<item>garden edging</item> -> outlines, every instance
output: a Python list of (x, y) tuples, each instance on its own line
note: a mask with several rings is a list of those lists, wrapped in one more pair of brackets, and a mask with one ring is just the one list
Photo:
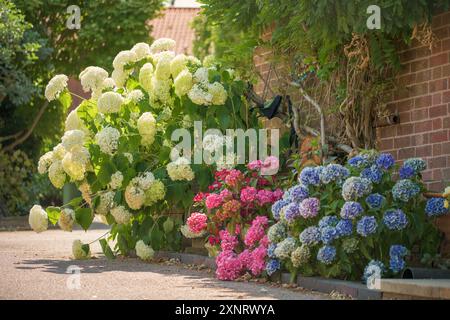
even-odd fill
[[(319, 277), (307, 277), (297, 276), (297, 285), (303, 288), (319, 292), (328, 294), (334, 291), (339, 293), (344, 294), (356, 299), (368, 300), (369, 299), (382, 299), (382, 292), (378, 290), (373, 290), (360, 283), (350, 281), (330, 279)], [(180, 253), (163, 251), (159, 251), (155, 255), (156, 258), (178, 259), (181, 263), (199, 265), (204, 265), (212, 269), (216, 269), (215, 259), (209, 257), (193, 254)], [(282, 273), (280, 277), (276, 279), (272, 276), (272, 280), (279, 281), (284, 284), (289, 284), (291, 276), (289, 273)]]

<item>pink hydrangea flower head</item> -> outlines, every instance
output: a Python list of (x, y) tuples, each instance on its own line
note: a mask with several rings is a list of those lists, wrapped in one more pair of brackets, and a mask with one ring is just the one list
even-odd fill
[(223, 201), (227, 201), (232, 199), (233, 197), (233, 196), (232, 192), (227, 189), (223, 189), (220, 193), (220, 194), (223, 199)]
[(223, 211), (226, 215), (231, 217), (232, 216), (238, 212), (240, 210), (241, 206), (240, 202), (237, 200), (233, 199), (228, 201), (223, 204)]
[(251, 247), (257, 244), (265, 235), (265, 231), (268, 225), (268, 218), (265, 216), (257, 216), (252, 222), (250, 227), (247, 232), (245, 236), (244, 242), (247, 246)]
[(256, 196), (256, 200), (257, 200), (259, 206), (263, 206), (266, 204), (274, 202), (272, 200), (273, 198), (272, 191), (263, 189), (261, 190), (259, 190)]
[(260, 160), (255, 160), (251, 162), (247, 165), (248, 169), (253, 171), (254, 170), (258, 170), (260, 169), (262, 165), (262, 161)]
[(246, 186), (248, 187), (244, 187), (241, 191), (240, 196), (241, 201), (245, 203), (250, 203), (256, 200), (257, 190), (256, 188), (250, 186)]
[(232, 235), (226, 230), (221, 230), (219, 233), (219, 235), (221, 243), (221, 248), (223, 251), (230, 250), (232, 251), (238, 244), (238, 240), (236, 236)]
[(231, 169), (228, 174), (225, 178), (225, 183), (231, 187), (236, 187), (240, 181), (241, 182), (244, 178), (244, 176), (242, 172), (236, 169)]
[(282, 199), (284, 193), (281, 189), (277, 188), (274, 192), (273, 190), (272, 197), (272, 202), (278, 201), (278, 200)]
[(247, 267), (251, 272), (254, 276), (258, 276), (264, 271), (266, 264), (265, 260), (267, 255), (267, 247), (265, 247), (261, 245), (252, 251), (251, 257), (251, 261), (250, 263)]
[(187, 220), (187, 224), (190, 230), (191, 231), (195, 233), (199, 233), (206, 229), (207, 225), (207, 216), (204, 214), (199, 212), (195, 212), (191, 214), (191, 215)]
[(229, 250), (221, 251), (216, 258), (216, 267), (217, 265), (216, 274), (217, 278), (221, 280), (234, 280), (238, 278), (242, 274), (243, 270), (242, 261), (233, 251)]
[(222, 205), (223, 200), (220, 194), (216, 194), (212, 193), (214, 194), (209, 194), (206, 198), (206, 199), (205, 203), (208, 209), (213, 209), (218, 207)]
[(242, 265), (243, 268), (248, 269), (252, 262), (252, 252), (248, 249), (246, 249), (238, 255), (238, 257), (241, 261)]

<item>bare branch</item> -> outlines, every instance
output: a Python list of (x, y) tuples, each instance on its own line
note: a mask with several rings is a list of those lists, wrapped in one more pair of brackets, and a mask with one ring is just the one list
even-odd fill
[(41, 107), (33, 122), (26, 132), (19, 138), (12, 143), (3, 148), (4, 151), (10, 151), (22, 143), (27, 140), (34, 130), (39, 122), (41, 118), (48, 106), (48, 101), (45, 101), (45, 102)]

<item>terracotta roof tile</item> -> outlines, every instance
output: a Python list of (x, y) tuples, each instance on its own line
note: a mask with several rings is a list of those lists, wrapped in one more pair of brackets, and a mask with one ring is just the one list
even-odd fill
[(163, 15), (149, 22), (153, 27), (151, 34), (154, 39), (163, 38), (163, 37), (170, 38), (176, 41), (176, 53), (181, 53), (192, 54), (192, 46), (195, 34), (193, 29), (191, 27), (191, 22), (198, 13), (200, 9), (198, 8), (176, 8), (170, 7), (163, 10)]

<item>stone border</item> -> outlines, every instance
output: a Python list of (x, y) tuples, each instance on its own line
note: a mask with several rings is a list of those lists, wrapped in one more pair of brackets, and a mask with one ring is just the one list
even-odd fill
[[(356, 282), (341, 280), (329, 279), (318, 277), (307, 277), (297, 276), (297, 286), (314, 291), (329, 294), (334, 291), (344, 294), (356, 299), (366, 300), (373, 299), (382, 299), (383, 296), (381, 291), (368, 289), (365, 285)], [(216, 259), (208, 257), (194, 254), (178, 253), (163, 251), (159, 251), (154, 256), (158, 258), (179, 259), (182, 263), (186, 264), (203, 265), (214, 270), (216, 269), (215, 260)], [(271, 279), (280, 281), (284, 284), (290, 284), (290, 273), (283, 273), (279, 275), (278, 279)]]

